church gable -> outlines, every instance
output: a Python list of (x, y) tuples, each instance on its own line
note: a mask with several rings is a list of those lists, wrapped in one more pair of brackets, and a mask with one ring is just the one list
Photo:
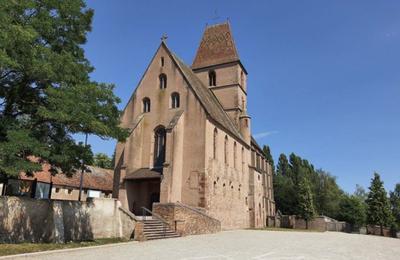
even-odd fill
[(177, 111), (182, 110), (188, 111), (187, 106), (194, 101), (199, 104), (195, 107), (202, 107), (189, 88), (187, 82), (173, 58), (164, 42), (162, 42), (152, 59), (127, 105), (123, 113), (122, 122), (125, 127), (131, 127), (137, 117), (143, 114), (146, 118), (148, 123), (154, 122), (166, 126), (168, 125)]
[(198, 106), (200, 104), (202, 108), (213, 120), (239, 140), (243, 140), (242, 136), (217, 99), (214, 95), (201, 81), (186, 64), (167, 48), (163, 41), (150, 63), (124, 111), (123, 120), (123, 125), (128, 128), (137, 116), (143, 113), (145, 114), (152, 111), (157, 111), (157, 114), (167, 114), (167, 116), (158, 116), (157, 121), (168, 124), (174, 114), (172, 110), (175, 103), (172, 97), (173, 94), (179, 94), (179, 109), (184, 109), (188, 105), (186, 102), (194, 97)]

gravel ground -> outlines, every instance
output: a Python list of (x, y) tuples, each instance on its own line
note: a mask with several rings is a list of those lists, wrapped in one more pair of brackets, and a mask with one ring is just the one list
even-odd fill
[(387, 238), (376, 236), (371, 236), (333, 232), (320, 233), (316, 232), (263, 231), (242, 230), (227, 231), (216, 234), (191, 236), (181, 238), (151, 241), (147, 242), (135, 242), (75, 250), (31, 254), (11, 259), (47, 259), (51, 260), (64, 259), (77, 259), (81, 260), (92, 259), (98, 260), (107, 259), (185, 259), (189, 260), (202, 259), (254, 259), (258, 260), (265, 259), (273, 260), (294, 259), (371, 259), (375, 260), (392, 259), (400, 260), (400, 239)]

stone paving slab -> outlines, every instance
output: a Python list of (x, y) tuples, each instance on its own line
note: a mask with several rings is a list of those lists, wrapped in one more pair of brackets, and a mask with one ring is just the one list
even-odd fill
[(316, 233), (312, 232), (261, 231), (247, 230), (236, 230), (234, 231), (227, 231), (215, 234), (191, 236), (179, 238), (160, 240), (138, 243), (127, 243), (75, 250), (51, 252), (16, 257), (12, 259), (43, 259), (47, 260), (68, 259), (77, 259), (81, 260), (92, 259), (100, 260), (105, 259), (164, 259), (201, 260), (208, 259), (212, 260), (227, 259), (283, 260), (290, 259), (300, 260), (305, 259), (364, 259), (378, 260), (391, 259), (400, 259), (400, 239), (333, 232)]

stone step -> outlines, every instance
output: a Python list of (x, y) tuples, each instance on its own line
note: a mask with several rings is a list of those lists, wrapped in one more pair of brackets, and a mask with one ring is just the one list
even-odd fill
[(160, 222), (156, 223), (155, 222), (153, 223), (144, 223), (145, 226), (160, 226), (164, 225), (164, 224)]
[[(147, 226), (145, 224), (144, 229), (148, 228), (146, 229), (159, 228), (163, 228), (165, 227), (161, 225)], [(164, 228), (168, 229), (170, 228), (166, 227)]]
[(171, 229), (161, 227), (155, 228), (146, 228), (146, 227), (142, 230), (150, 232), (153, 231), (161, 231), (166, 230), (167, 231)]
[(157, 224), (161, 225), (164, 223), (160, 222), (144, 222), (145, 225), (153, 225)]
[(144, 223), (144, 225), (152, 226), (153, 225), (165, 225), (163, 223), (159, 222), (157, 223)]
[[(165, 232), (162, 230), (152, 230), (150, 231), (144, 231), (144, 233), (149, 234), (153, 234), (157, 233), (158, 235), (158, 233), (162, 234)], [(168, 234), (175, 234), (175, 232), (171, 230), (166, 230), (165, 233)]]
[(165, 236), (160, 235), (162, 236), (159, 235), (157, 236), (146, 236), (146, 239), (149, 240), (161, 239), (174, 238), (181, 237), (177, 234), (173, 235)]
[(160, 220), (154, 219), (149, 219), (145, 220), (141, 220), (146, 223), (157, 222), (162, 222)]
[(143, 234), (147, 241), (148, 240), (163, 239), (167, 238), (171, 238), (180, 237), (180, 235), (175, 232), (176, 231), (171, 230), (169, 226), (165, 226), (165, 224), (161, 221), (157, 219), (146, 219), (141, 221), (143, 224)]

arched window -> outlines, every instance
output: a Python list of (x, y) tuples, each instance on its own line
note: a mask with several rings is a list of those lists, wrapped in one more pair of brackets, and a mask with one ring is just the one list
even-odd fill
[(225, 164), (228, 164), (228, 138), (229, 137), (225, 136), (224, 149), (224, 160)]
[(155, 129), (154, 142), (154, 167), (156, 168), (162, 168), (165, 161), (166, 135), (166, 131), (164, 127), (160, 126)]
[(209, 71), (209, 86), (216, 86), (216, 74), (214, 70), (210, 70), (212, 71)]
[(234, 167), (236, 170), (237, 166), (237, 145), (235, 141), (234, 143)]
[(163, 73), (159, 75), (159, 85), (160, 89), (166, 89), (167, 85), (167, 76)]
[(143, 99), (143, 113), (145, 113), (150, 112), (151, 105), (150, 100), (150, 99), (146, 97), (144, 98)]
[(217, 159), (217, 138), (218, 132), (217, 128), (214, 129), (213, 142), (213, 158), (216, 159)]
[(164, 57), (161, 57), (160, 61), (161, 65), (161, 67), (164, 67)]
[(171, 108), (179, 108), (180, 106), (180, 98), (179, 93), (175, 92), (171, 94)]

